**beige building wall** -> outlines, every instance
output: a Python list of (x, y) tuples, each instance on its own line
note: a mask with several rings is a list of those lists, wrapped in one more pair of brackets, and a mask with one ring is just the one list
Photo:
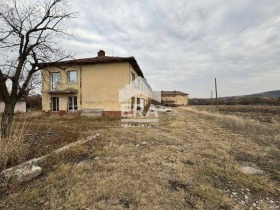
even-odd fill
[[(62, 70), (57, 68), (41, 72), (44, 78), (42, 86), (42, 107), (43, 111), (51, 111), (51, 97), (59, 97), (59, 111), (67, 110), (68, 98), (70, 96), (77, 96), (78, 110), (90, 108), (100, 108), (104, 111), (121, 111), (121, 105), (119, 102), (119, 90), (129, 84), (132, 79), (132, 71), (137, 78), (138, 75), (128, 62), (124, 62), (120, 63), (91, 64), (76, 66)], [(49, 75), (50, 72), (60, 72), (60, 82), (56, 92), (49, 93), (50, 88)], [(73, 84), (69, 84), (67, 81), (67, 71), (71, 70), (77, 70), (77, 83)], [(137, 97), (144, 98), (148, 101), (146, 97), (142, 96), (135, 96), (135, 101)], [(124, 103), (131, 104), (131, 99)], [(69, 93), (69, 91), (75, 91), (78, 93)]]
[(174, 95), (166, 95), (162, 96), (162, 103), (164, 104), (166, 102), (168, 104), (185, 105), (188, 105), (188, 95), (178, 95), (172, 94)]
[(163, 96), (162, 97), (162, 102), (175, 103), (176, 103), (176, 99), (175, 95), (165, 95)]
[(176, 104), (183, 105), (188, 105), (188, 96), (186, 95), (176, 95)]
[(82, 108), (101, 108), (105, 111), (121, 111), (121, 106), (119, 102), (119, 90), (124, 87), (129, 83), (129, 71), (130, 67), (129, 63), (118, 63), (116, 64), (99, 64), (91, 66), (83, 66), (81, 73), (82, 83), (81, 88)]

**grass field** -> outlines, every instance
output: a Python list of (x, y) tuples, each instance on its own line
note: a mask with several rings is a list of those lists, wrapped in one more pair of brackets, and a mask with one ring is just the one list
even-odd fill
[[(160, 124), (158, 128), (119, 128), (119, 119), (111, 118), (88, 118), (43, 116), (34, 114), (27, 121), (18, 119), (18, 131), (24, 130), (21, 135), (24, 138), (15, 138), (19, 147), (28, 147), (21, 151), (24, 158), (16, 157), (13, 163), (10, 158), (0, 156), (2, 168), (35, 156), (44, 154), (75, 140), (85, 138), (95, 133), (100, 133), (99, 138), (77, 147), (62, 155), (49, 158), (43, 168), (43, 174), (31, 182), (22, 184), (1, 182), (0, 187), (0, 209), (146, 209), (274, 209), (279, 209), (280, 201), (280, 125), (275, 119), (269, 123), (236, 116), (230, 116), (209, 110), (205, 111), (194, 108), (175, 108), (172, 113), (160, 113)], [(239, 168), (243, 166), (251, 166), (263, 170), (265, 174), (255, 175), (244, 175)], [(5, 147), (2, 142), (1, 149)]]
[(217, 110), (216, 106), (212, 105), (212, 106), (207, 105), (204, 105), (200, 106), (193, 106), (193, 108), (198, 110), (205, 111), (213, 112), (223, 114), (230, 115), (234, 115), (243, 118), (248, 119), (252, 119), (257, 121), (269, 123), (274, 123), (272, 122), (276, 121), (280, 124), (280, 106), (259, 105), (219, 105)]

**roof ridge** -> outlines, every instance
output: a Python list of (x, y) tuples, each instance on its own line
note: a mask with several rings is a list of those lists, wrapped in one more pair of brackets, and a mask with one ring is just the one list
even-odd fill
[(100, 64), (113, 63), (128, 62), (134, 68), (138, 75), (144, 78), (144, 77), (143, 73), (136, 60), (134, 56), (126, 57), (122, 57), (112, 56), (114, 57), (108, 56), (102, 56), (100, 57), (96, 56), (98, 57), (85, 58), (81, 58), (77, 59), (67, 60), (55, 62), (48, 62), (38, 64), (41, 65), (44, 67), (60, 66), (70, 65), (74, 65), (93, 64)]
[(178, 94), (185, 95), (189, 95), (189, 94), (184, 92), (175, 90), (171, 91), (163, 91), (162, 89), (161, 93), (164, 94)]
[[(66, 62), (80, 60), (95, 59), (110, 58), (132, 58), (133, 56), (126, 57), (114, 56), (104, 56), (100, 57), (96, 56), (95, 57), (91, 57), (79, 58), (75, 58), (66, 60), (62, 60), (57, 63), (64, 62)], [(52, 63), (51, 61), (50, 63)]]

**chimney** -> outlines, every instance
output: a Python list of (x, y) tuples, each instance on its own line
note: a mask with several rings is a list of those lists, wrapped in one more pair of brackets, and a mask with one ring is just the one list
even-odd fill
[(104, 57), (105, 55), (105, 51), (101, 50), (98, 52), (98, 57)]

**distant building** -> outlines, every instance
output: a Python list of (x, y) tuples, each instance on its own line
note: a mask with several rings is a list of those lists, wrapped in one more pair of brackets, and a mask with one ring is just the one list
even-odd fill
[(161, 91), (161, 102), (163, 105), (170, 106), (187, 106), (188, 104), (188, 96), (189, 94), (179, 91)]
[[(14, 111), (15, 113), (19, 113), (19, 112), (23, 113), (24, 112), (25, 114), (26, 110), (26, 100), (24, 99), (20, 99), (22, 100), (19, 100), (16, 104)], [(0, 97), (0, 113), (4, 112), (5, 106), (4, 100), (3, 102), (1, 99)]]

